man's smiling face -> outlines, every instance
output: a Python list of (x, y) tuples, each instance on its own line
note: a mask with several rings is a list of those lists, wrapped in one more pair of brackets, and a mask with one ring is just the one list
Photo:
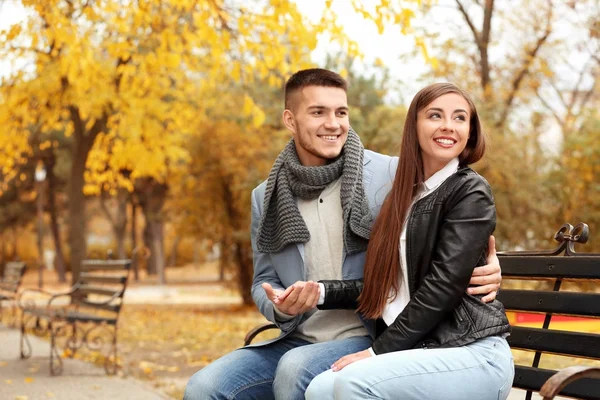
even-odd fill
[(293, 94), (290, 109), (286, 109), (283, 114), (283, 122), (292, 133), (300, 162), (305, 166), (316, 166), (325, 165), (329, 160), (334, 159), (340, 155), (343, 146), (346, 142), (349, 128), (349, 118), (346, 92), (341, 88), (321, 86), (308, 86)]

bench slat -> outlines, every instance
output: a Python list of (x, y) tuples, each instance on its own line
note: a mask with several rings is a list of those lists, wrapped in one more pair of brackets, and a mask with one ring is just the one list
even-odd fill
[(526, 256), (504, 255), (499, 254), (503, 277), (526, 278), (536, 277), (545, 278), (584, 279), (600, 279), (600, 258), (597, 256), (558, 256), (554, 257), (542, 256)]
[(574, 315), (600, 317), (600, 293), (552, 292), (547, 291), (517, 290), (506, 289), (500, 291), (497, 298), (504, 304), (505, 308), (510, 310), (529, 311), (555, 313), (567, 315)]
[(72, 299), (72, 303), (78, 305), (105, 310), (113, 312), (118, 313), (121, 307), (121, 304), (104, 304), (91, 301), (85, 299), (81, 299), (74, 297)]
[(127, 279), (125, 276), (104, 276), (95, 274), (88, 272), (81, 272), (80, 275), (80, 280), (85, 283), (103, 283), (124, 284)]
[[(515, 375), (513, 383), (513, 387), (515, 387), (527, 390), (539, 391), (541, 387), (547, 379), (551, 377), (556, 371), (544, 369), (515, 365)], [(600, 388), (600, 379), (585, 378), (576, 381), (565, 387), (559, 394), (563, 396), (569, 396), (583, 399), (596, 400), (599, 398)]]
[(117, 289), (104, 287), (100, 287), (87, 285), (81, 285), (77, 290), (78, 293), (87, 294), (92, 294), (108, 296), (112, 296), (118, 294), (123, 289), (121, 288)]
[(131, 265), (131, 260), (83, 260), (81, 266), (81, 272), (90, 271), (104, 270), (111, 271), (128, 271)]
[(598, 357), (598, 349), (600, 349), (600, 335), (596, 334), (580, 333), (545, 329), (516, 327), (511, 327), (511, 334), (507, 339), (511, 347), (522, 349), (539, 351), (597, 359)]

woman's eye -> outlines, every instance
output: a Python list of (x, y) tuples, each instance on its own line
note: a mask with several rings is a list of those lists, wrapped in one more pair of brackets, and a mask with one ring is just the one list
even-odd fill
[(461, 121), (466, 121), (466, 117), (464, 115), (460, 115), (455, 118)]
[(430, 118), (435, 119), (441, 118), (440, 114), (438, 113), (432, 113), (431, 115), (430, 113)]

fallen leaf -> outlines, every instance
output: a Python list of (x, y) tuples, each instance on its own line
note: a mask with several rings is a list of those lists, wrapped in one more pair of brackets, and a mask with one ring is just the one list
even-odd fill
[(20, 396), (16, 396), (15, 399), (16, 400), (28, 400), (28, 396), (22, 395), (18, 395)]
[(8, 365), (8, 362), (4, 361), (0, 361), (0, 367), (3, 367)]
[(55, 394), (52, 392), (46, 392), (46, 396), (49, 397), (55, 397)]
[(4, 381), (6, 382), (5, 383), (10, 385), (11, 383), (12, 385), (12, 380), (8, 379)]
[(34, 378), (30, 377), (25, 377), (24, 380), (24, 382), (28, 384), (34, 382)]

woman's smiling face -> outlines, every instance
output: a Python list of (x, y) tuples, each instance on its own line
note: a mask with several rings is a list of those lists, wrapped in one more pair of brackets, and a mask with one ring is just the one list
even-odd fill
[(450, 93), (439, 97), (423, 108), (417, 114), (417, 134), (423, 162), (425, 179), (427, 179), (442, 168), (452, 159), (459, 156), (465, 148), (469, 139), (471, 110), (469, 104), (460, 94)]

